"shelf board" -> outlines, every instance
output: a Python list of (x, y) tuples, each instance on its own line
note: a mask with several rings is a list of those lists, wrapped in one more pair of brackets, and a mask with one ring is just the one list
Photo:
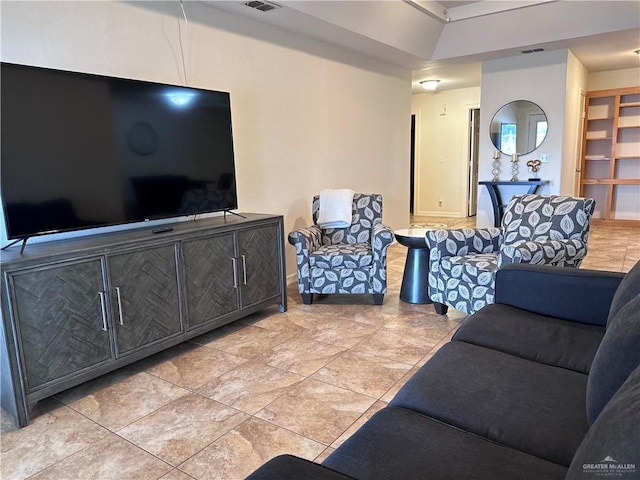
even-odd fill
[(613, 118), (612, 116), (608, 116), (606, 117), (599, 117), (587, 118), (588, 121), (596, 121), (609, 120), (613, 120)]
[(630, 125), (628, 126), (618, 126), (619, 131), (621, 129), (623, 129), (640, 128), (640, 125)]
[(585, 179), (580, 182), (584, 185), (640, 185), (640, 179), (609, 179), (603, 178), (601, 179)]
[(612, 138), (610, 135), (609, 137), (605, 137), (589, 138), (587, 136), (586, 140), (589, 141), (595, 141), (608, 140), (612, 140)]
[(640, 106), (640, 102), (629, 102), (625, 103), (622, 103), (620, 104), (620, 108), (634, 107), (638, 107)]
[(631, 155), (627, 155), (623, 156), (615, 156), (616, 160), (627, 160), (632, 159), (630, 160), (636, 159), (640, 159), (640, 155), (635, 155), (637, 156)]
[(610, 157), (596, 156), (585, 156), (585, 160), (590, 161), (610, 161)]

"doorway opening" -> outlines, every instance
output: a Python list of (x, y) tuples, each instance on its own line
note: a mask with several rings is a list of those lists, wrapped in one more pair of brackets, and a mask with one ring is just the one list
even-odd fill
[(409, 208), (410, 212), (410, 216), (414, 214), (415, 178), (415, 140), (416, 118), (415, 114), (411, 114), (411, 125), (410, 148), (410, 204)]
[(469, 134), (468, 157), (468, 171), (467, 216), (471, 217), (476, 215), (477, 211), (478, 181), (479, 124), (480, 124), (480, 108), (469, 108)]

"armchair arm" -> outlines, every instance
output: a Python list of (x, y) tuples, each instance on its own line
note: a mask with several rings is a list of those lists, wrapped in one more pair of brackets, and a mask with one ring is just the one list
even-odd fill
[(587, 253), (587, 244), (581, 240), (575, 239), (560, 239), (558, 240), (534, 241), (523, 242), (510, 245), (501, 245), (500, 252), (498, 258), (498, 267), (511, 263), (526, 263), (542, 265), (571, 266), (578, 266)]
[(297, 252), (304, 250), (309, 254), (318, 248), (322, 245), (321, 237), (322, 233), (320, 228), (315, 225), (290, 232), (288, 236), (288, 240), (291, 245), (295, 246)]
[(495, 287), (495, 302), (512, 306), (535, 313), (578, 322), (606, 326), (610, 306), (617, 287), (624, 276), (622, 273), (582, 269), (562, 268), (546, 265), (508, 264), (497, 271)]
[(373, 225), (372, 232), (371, 245), (374, 256), (374, 261), (382, 261), (386, 256), (386, 250), (392, 243), (394, 238), (393, 231), (387, 225), (381, 224)]
[(296, 257), (299, 293), (304, 293), (308, 292), (310, 288), (310, 253), (317, 249), (322, 245), (321, 236), (322, 233), (320, 228), (314, 225), (310, 227), (291, 232), (288, 236), (288, 242), (296, 248)]
[(502, 239), (502, 229), (493, 227), (488, 228), (473, 229), (469, 228), (445, 230), (433, 230), (427, 231), (425, 238), (427, 245), (431, 251), (430, 258), (437, 258), (453, 256), (466, 255), (470, 253), (486, 253), (497, 252)]

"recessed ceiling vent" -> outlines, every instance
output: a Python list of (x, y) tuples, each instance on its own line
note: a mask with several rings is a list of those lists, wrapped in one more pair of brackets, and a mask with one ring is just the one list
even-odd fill
[(245, 2), (245, 5), (263, 12), (266, 12), (277, 9), (282, 8), (281, 6), (271, 2), (265, 1), (253, 0), (255, 1), (249, 1)]
[(544, 51), (544, 48), (535, 48), (533, 49), (523, 50), (519, 53), (525, 54), (528, 54), (541, 52)]

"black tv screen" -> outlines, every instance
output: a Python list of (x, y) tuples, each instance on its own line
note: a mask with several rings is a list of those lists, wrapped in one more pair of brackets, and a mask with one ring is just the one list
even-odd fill
[(233, 209), (237, 208), (233, 144), (229, 93), (12, 64), (2, 62), (1, 67), (1, 141), (0, 174), (4, 212), (8, 238), (14, 239), (37, 235)]

